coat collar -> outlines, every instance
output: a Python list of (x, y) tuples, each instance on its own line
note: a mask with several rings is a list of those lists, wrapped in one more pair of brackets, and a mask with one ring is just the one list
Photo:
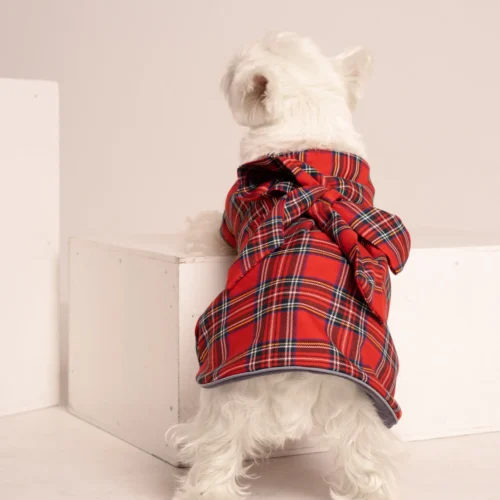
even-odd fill
[(312, 167), (321, 174), (328, 177), (340, 177), (344, 179), (359, 182), (369, 178), (369, 172), (370, 168), (367, 162), (359, 156), (353, 154), (331, 150), (326, 150), (312, 149), (296, 152), (291, 152), (276, 156), (279, 160), (283, 161), (288, 158), (294, 158)]
[[(333, 182), (342, 184), (346, 181), (357, 190), (363, 193), (363, 198), (372, 205), (375, 194), (375, 190), (370, 177), (370, 168), (367, 162), (359, 156), (353, 154), (331, 150), (310, 149), (296, 152), (292, 152), (264, 157), (244, 164), (238, 169), (238, 176), (242, 185), (247, 187), (250, 191), (264, 180), (274, 176), (273, 172), (277, 172), (285, 170), (292, 171), (297, 162), (301, 162), (302, 177), (309, 174), (322, 184), (328, 185)], [(297, 172), (293, 171), (294, 177)]]

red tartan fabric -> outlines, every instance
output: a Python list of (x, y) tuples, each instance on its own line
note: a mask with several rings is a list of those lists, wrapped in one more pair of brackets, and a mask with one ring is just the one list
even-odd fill
[(278, 370), (306, 370), (330, 373), (349, 378), (360, 383), (372, 397), (381, 417), (389, 427), (401, 417), (401, 411), (394, 397), (398, 364), (397, 354), (387, 325), (390, 297), (389, 269), (396, 273), (401, 271), (409, 255), (411, 237), (399, 218), (373, 206), (374, 189), (370, 179), (368, 163), (356, 156), (332, 151), (310, 150), (276, 157), (269, 157), (243, 165), (238, 169), (238, 180), (228, 194), (221, 232), (226, 241), (238, 250), (238, 257), (229, 270), (226, 288), (215, 299), (198, 321), (196, 328), (197, 353), (200, 367), (196, 380), (202, 385), (211, 386), (231, 379)]

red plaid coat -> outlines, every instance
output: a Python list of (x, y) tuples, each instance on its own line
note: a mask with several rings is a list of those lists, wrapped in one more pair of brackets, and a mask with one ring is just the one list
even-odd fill
[(368, 163), (356, 156), (338, 152), (310, 150), (303, 152), (258, 160), (239, 167), (237, 181), (228, 194), (221, 232), (226, 241), (238, 250), (238, 257), (229, 269), (226, 288), (215, 299), (198, 321), (196, 328), (197, 351), (200, 367), (196, 381), (205, 386), (212, 386), (235, 378), (280, 370), (304, 370), (335, 374), (360, 383), (372, 397), (385, 424), (391, 426), (401, 417), (401, 411), (394, 397), (399, 360), (387, 325), (390, 297), (389, 267), (395, 274), (402, 270), (410, 251), (410, 237), (400, 218), (373, 207), (374, 189), (370, 180)]

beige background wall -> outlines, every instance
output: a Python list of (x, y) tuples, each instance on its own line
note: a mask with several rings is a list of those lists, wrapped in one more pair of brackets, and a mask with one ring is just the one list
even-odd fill
[[(497, 198), (500, 173), (498, 154), (500, 103), (499, 33), (500, 3), (493, 1), (424, 0), (420, 2), (382, 1), (348, 1), (233, 0), (0, 0), (0, 76), (57, 80), (60, 84), (61, 112), (61, 284), (63, 306), (67, 301), (67, 238), (71, 235), (111, 238), (123, 234), (170, 232), (181, 229), (184, 217), (205, 209), (220, 208), (237, 166), (239, 133), (217, 89), (228, 56), (240, 45), (272, 29), (295, 31), (313, 36), (325, 51), (334, 55), (347, 46), (364, 44), (375, 53), (375, 69), (355, 121), (365, 135), (378, 193), (377, 205), (400, 213), (420, 245), (430, 244), (440, 228), (465, 229), (478, 232), (499, 231)], [(63, 323), (63, 365), (67, 346)], [(439, 229), (421, 232), (420, 227)]]

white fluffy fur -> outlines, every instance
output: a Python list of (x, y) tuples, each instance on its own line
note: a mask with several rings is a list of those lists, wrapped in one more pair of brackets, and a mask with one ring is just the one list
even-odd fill
[[(382, 424), (370, 399), (354, 382), (338, 377), (307, 372), (289, 372), (262, 375), (201, 390), (199, 410), (189, 422), (175, 427), (167, 433), (168, 444), (179, 448), (182, 461), (192, 467), (181, 480), (175, 500), (216, 500), (233, 499), (247, 492), (248, 485), (243, 485), (241, 481), (249, 478), (248, 469), (243, 463), (244, 457), (255, 459), (269, 454), (272, 450), (283, 447), (286, 441), (313, 435), (332, 449), (332, 475), (327, 479), (331, 486), (331, 498), (335, 500), (397, 500), (395, 468), (401, 449), (400, 441)], [(222, 87), (236, 120), (249, 128), (242, 142), (242, 161), (248, 161), (268, 154), (315, 148), (334, 149), (365, 156), (364, 147), (353, 126), (351, 113), (361, 94), (361, 84), (370, 62), (370, 56), (363, 49), (355, 49), (330, 60), (308, 39), (289, 33), (270, 36), (246, 48), (233, 59), (223, 80)], [(207, 251), (207, 245), (218, 248), (218, 229), (221, 214), (210, 213), (192, 221), (187, 237), (187, 246), (192, 251)]]
[(370, 56), (364, 49), (353, 49), (333, 59), (326, 58), (312, 41), (291, 33), (283, 33), (276, 35), (271, 35), (247, 47), (233, 59), (222, 82), (222, 87), (237, 122), (250, 128), (241, 145), (241, 155), (244, 162), (273, 153), (318, 148), (342, 150), (365, 156), (364, 147), (360, 136), (353, 127), (351, 112), (361, 94), (361, 80), (370, 63)]
[(219, 255), (230, 255), (235, 253), (234, 249), (227, 244), (222, 238), (220, 234), (220, 229), (222, 218), (222, 214), (217, 211), (208, 211), (199, 214), (198, 216), (187, 219), (187, 226), (183, 240), (184, 240), (183, 250), (190, 255), (200, 255), (204, 256)]

